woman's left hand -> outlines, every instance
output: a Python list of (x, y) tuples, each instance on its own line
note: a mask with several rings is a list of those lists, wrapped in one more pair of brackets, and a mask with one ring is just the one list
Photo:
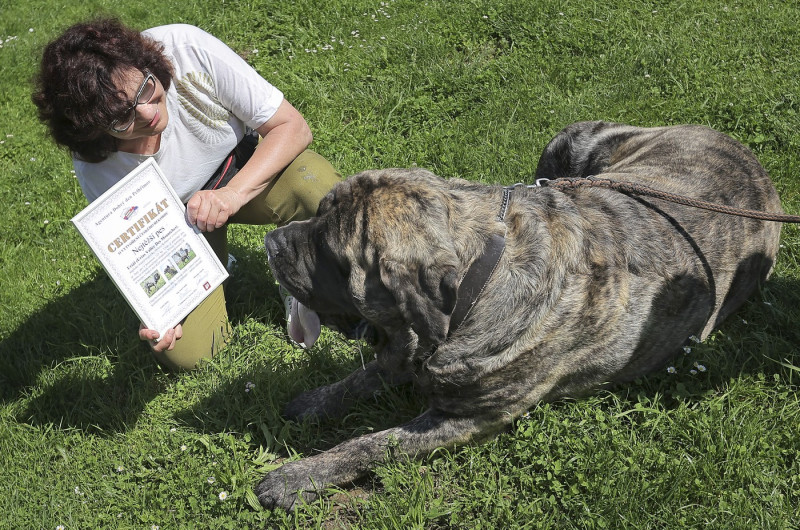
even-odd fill
[(200, 190), (191, 197), (187, 204), (187, 213), (189, 222), (204, 232), (211, 232), (224, 226), (227, 222), (243, 205), (243, 200), (237, 191), (228, 187), (224, 187), (214, 190)]
[(180, 324), (166, 331), (163, 337), (159, 335), (158, 331), (146, 328), (144, 324), (140, 322), (139, 332), (139, 336), (142, 341), (147, 341), (153, 351), (160, 353), (171, 350), (175, 347), (176, 342), (182, 338), (182, 325)]

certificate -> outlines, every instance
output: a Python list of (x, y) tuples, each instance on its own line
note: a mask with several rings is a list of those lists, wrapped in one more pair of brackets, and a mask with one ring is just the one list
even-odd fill
[(72, 221), (128, 303), (147, 328), (156, 330), (163, 336), (166, 331), (179, 323), (226, 279), (228, 274), (199, 230), (188, 223), (184, 206), (152, 157), (140, 165), (74, 217)]

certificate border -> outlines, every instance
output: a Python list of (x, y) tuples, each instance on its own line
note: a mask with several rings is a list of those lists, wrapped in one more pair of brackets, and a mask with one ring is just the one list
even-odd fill
[(178, 324), (228, 277), (228, 273), (215, 254), (205, 238), (197, 228), (186, 223), (182, 234), (210, 273), (208, 279), (209, 287), (203, 292), (199, 292), (192, 296), (192, 303), (179, 304), (175, 309), (165, 314), (158, 312), (142, 289), (133, 283), (128, 272), (121, 268), (123, 264), (112, 254), (104, 251), (108, 243), (106, 234), (92, 226), (99, 212), (107, 213), (113, 205), (124, 201), (138, 183), (150, 180), (158, 189), (147, 190), (148, 196), (155, 192), (162, 192), (172, 201), (170, 208), (176, 207), (180, 209), (181, 216), (186, 219), (185, 207), (154, 159), (150, 158), (138, 166), (79, 213), (72, 218), (72, 222), (87, 242), (113, 282), (125, 298), (129, 305), (146, 327), (158, 330), (161, 336), (169, 329)]

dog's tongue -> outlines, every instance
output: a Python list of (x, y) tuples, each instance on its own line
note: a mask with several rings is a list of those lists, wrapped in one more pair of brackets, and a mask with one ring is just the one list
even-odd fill
[(318, 315), (313, 311), (304, 306), (295, 299), (292, 298), (288, 331), (290, 338), (303, 348), (311, 348), (321, 334), (321, 325)]

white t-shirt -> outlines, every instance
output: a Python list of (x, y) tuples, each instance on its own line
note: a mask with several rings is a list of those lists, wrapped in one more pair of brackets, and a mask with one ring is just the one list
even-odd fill
[(166, 97), (169, 117), (167, 128), (162, 132), (159, 151), (153, 155), (141, 155), (123, 152), (114, 152), (105, 160), (99, 163), (89, 163), (73, 157), (73, 163), (78, 180), (90, 203), (145, 160), (153, 156), (184, 203), (204, 185), (249, 129), (256, 129), (272, 117), (283, 100), (283, 94), (263, 78), (229, 47), (208, 33), (192, 25), (174, 24), (152, 28), (142, 33), (164, 44), (164, 53), (173, 65), (174, 76)]

